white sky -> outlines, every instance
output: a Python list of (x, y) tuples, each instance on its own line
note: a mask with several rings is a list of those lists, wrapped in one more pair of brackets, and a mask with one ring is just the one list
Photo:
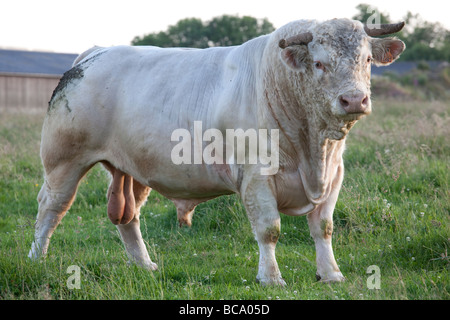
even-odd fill
[(128, 0), (124, 1), (110, 0), (77, 0), (73, 1), (57, 0), (0, 0), (0, 48), (12, 48), (61, 52), (80, 53), (94, 45), (105, 46), (129, 44), (135, 36), (165, 30), (170, 25), (174, 25), (178, 20), (189, 17), (196, 17), (206, 21), (214, 17), (226, 14), (250, 15), (256, 18), (268, 18), (276, 28), (296, 19), (314, 19), (323, 20), (335, 18), (350, 18), (357, 13), (356, 6), (361, 3), (368, 3), (378, 8), (381, 12), (389, 14), (392, 20), (401, 20), (409, 10), (414, 14), (419, 13), (424, 20), (441, 23), (450, 30), (449, 10), (445, 6), (446, 1), (438, 0), (408, 0), (404, 1), (384, 0), (267, 0), (254, 1), (242, 0)]

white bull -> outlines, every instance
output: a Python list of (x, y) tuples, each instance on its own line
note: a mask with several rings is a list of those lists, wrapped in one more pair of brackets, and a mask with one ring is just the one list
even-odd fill
[[(100, 162), (111, 172), (113, 178), (108, 193), (108, 215), (119, 231), (130, 259), (136, 263), (152, 270), (157, 268), (148, 255), (139, 227), (139, 212), (152, 187), (175, 203), (180, 224), (190, 225), (193, 211), (197, 204), (221, 195), (238, 193), (245, 207), (260, 250), (257, 280), (264, 284), (284, 284), (275, 257), (275, 247), (280, 234), (280, 212), (294, 216), (306, 215), (316, 246), (317, 276), (323, 281), (340, 281), (344, 279), (335, 261), (331, 244), (333, 225), (332, 216), (343, 178), (344, 167), (342, 157), (347, 133), (358, 119), (371, 112), (370, 91), (370, 64), (385, 65), (395, 61), (406, 46), (396, 38), (377, 39), (371, 36), (398, 32), (404, 23), (371, 29), (359, 22), (345, 19), (337, 19), (324, 22), (302, 20), (290, 23), (270, 34), (252, 40), (239, 46), (222, 48), (194, 49), (119, 46), (108, 48), (94, 48), (79, 57), (71, 70), (65, 73), (51, 99), (42, 132), (41, 156), (45, 172), (45, 181), (38, 196), (39, 207), (34, 241), (29, 256), (35, 259), (46, 253), (51, 235), (73, 202), (79, 182), (91, 167)], [(187, 161), (177, 165), (173, 160), (173, 150), (180, 143), (171, 136), (179, 128), (195, 134), (194, 123), (201, 123), (203, 129), (226, 136), (227, 129), (280, 131), (278, 141), (269, 147), (268, 154), (276, 154), (279, 162), (273, 174), (261, 175), (264, 163), (237, 163), (228, 158), (211, 164)], [(195, 148), (206, 146), (195, 140), (187, 144)], [(225, 143), (214, 151), (220, 156), (225, 148)]]

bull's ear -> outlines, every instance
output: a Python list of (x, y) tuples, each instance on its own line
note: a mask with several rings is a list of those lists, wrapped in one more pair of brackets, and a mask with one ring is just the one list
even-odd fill
[(404, 43), (400, 40), (396, 38), (373, 38), (370, 40), (372, 45), (372, 54), (375, 65), (380, 66), (386, 66), (390, 64), (399, 58), (400, 54), (404, 51), (406, 47)]
[(290, 46), (286, 48), (281, 51), (281, 59), (284, 63), (286, 65), (290, 68), (297, 71), (303, 71), (306, 67), (306, 62), (308, 58), (308, 50), (307, 46), (303, 45), (293, 45), (295, 46)]

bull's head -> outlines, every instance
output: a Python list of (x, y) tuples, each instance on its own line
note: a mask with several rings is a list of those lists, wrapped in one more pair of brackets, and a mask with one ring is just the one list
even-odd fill
[[(297, 73), (301, 73), (302, 78), (308, 80), (308, 86), (312, 89), (315, 99), (320, 101), (323, 106), (337, 118), (343, 120), (356, 120), (371, 112), (370, 83), (371, 65), (389, 65), (398, 58), (405, 48), (405, 43), (393, 37), (383, 38), (374, 38), (374, 37), (398, 32), (403, 28), (404, 22), (396, 24), (382, 25), (376, 29), (371, 29), (359, 22), (345, 19), (335, 19), (315, 25), (307, 32), (283, 39), (278, 43), (281, 50), (281, 58), (285, 65)], [(303, 93), (303, 98), (307, 98), (308, 93)]]

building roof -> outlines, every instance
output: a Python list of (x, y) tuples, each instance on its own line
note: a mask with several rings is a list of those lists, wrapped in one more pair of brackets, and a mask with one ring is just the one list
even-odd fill
[(61, 75), (71, 68), (73, 62), (78, 55), (74, 54), (29, 51), (7, 50), (0, 49), (0, 73), (29, 74)]
[[(388, 66), (384, 67), (376, 67), (374, 64), (371, 71), (372, 75), (382, 75), (386, 72), (391, 72), (395, 73), (399, 75), (404, 75), (416, 69), (419, 62), (415, 61), (397, 61)], [(427, 63), (430, 69), (433, 70), (443, 65), (444, 61), (425, 61), (422, 63)]]

